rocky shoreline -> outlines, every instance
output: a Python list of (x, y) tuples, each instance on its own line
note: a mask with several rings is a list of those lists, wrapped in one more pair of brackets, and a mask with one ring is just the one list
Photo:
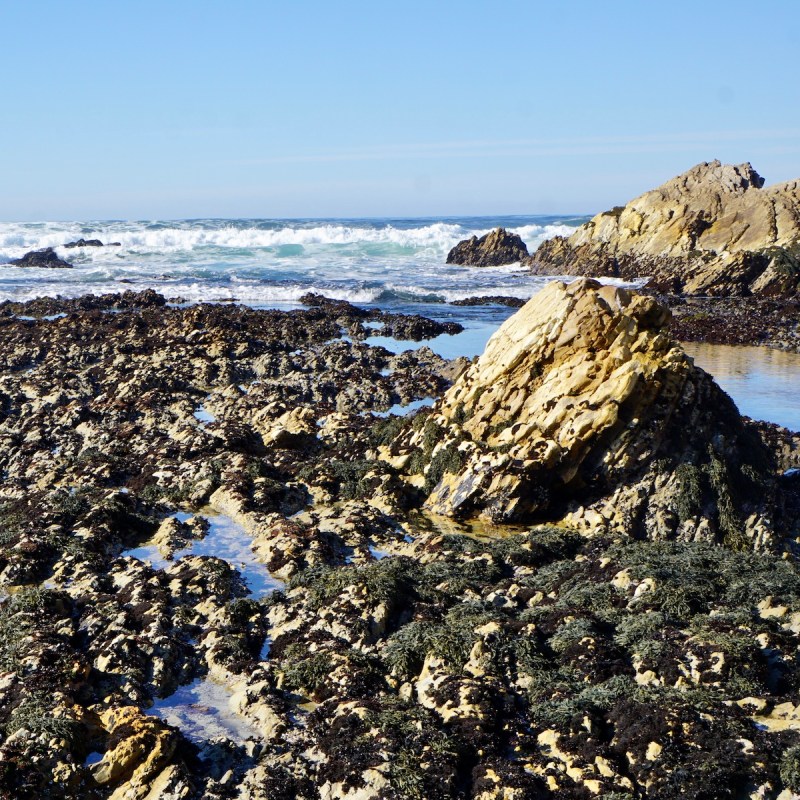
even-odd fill
[[(795, 559), (800, 503), (798, 442), (791, 432), (745, 421), (665, 334), (670, 312), (651, 298), (584, 281), (552, 285), (507, 322), (500, 334), (521, 347), (518, 357), (447, 361), (423, 345), (395, 354), (363, 341), (376, 333), (416, 342), (459, 328), (308, 296), (305, 311), (259, 311), (236, 305), (179, 306), (152, 292), (2, 305), (0, 324), (0, 797), (163, 798), (476, 798), (790, 797), (800, 789), (800, 582)], [(193, 687), (208, 716), (233, 719), (250, 734), (191, 734), (158, 711), (181, 688)], [(252, 548), (243, 558), (218, 556), (219, 520)], [(436, 397), (436, 405), (406, 416), (379, 416), (393, 406)]]
[(532, 255), (517, 235), (500, 228), (483, 237), (462, 241), (450, 251), (447, 262), (482, 267), (518, 262), (535, 275), (610, 278), (636, 284), (673, 310), (670, 333), (681, 341), (756, 345), (800, 352), (798, 281), (800, 274), (800, 200), (798, 180), (764, 188), (764, 180), (749, 163), (727, 166), (715, 161), (702, 163), (624, 205), (596, 215), (567, 238), (558, 235), (543, 242)]

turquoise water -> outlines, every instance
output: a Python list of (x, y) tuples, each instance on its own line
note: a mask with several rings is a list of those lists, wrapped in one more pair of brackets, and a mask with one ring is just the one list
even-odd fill
[[(0, 299), (24, 299), (44, 295), (78, 296), (89, 291), (96, 293), (151, 287), (170, 296), (180, 296), (190, 301), (235, 299), (258, 307), (294, 303), (307, 291), (318, 291), (334, 298), (394, 307), (435, 304), (479, 294), (500, 294), (513, 290), (517, 296), (528, 297), (544, 282), (516, 266), (480, 270), (444, 265), (448, 250), (462, 239), (502, 226), (519, 233), (532, 252), (542, 240), (557, 234), (569, 234), (587, 217), (516, 216), (424, 219), (218, 220), (0, 223)], [(74, 270), (18, 269), (4, 265), (28, 251), (53, 246), (61, 257), (74, 264)], [(118, 247), (66, 249), (63, 244), (83, 238), (120, 243)]]

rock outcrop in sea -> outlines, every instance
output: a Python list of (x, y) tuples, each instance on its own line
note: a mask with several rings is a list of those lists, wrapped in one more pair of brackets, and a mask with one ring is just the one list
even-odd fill
[(73, 265), (60, 258), (52, 247), (48, 247), (42, 249), (28, 252), (18, 259), (11, 260), (9, 264), (13, 266), (36, 268), (47, 268), (51, 269), (62, 268), (72, 268)]
[(529, 256), (527, 246), (517, 234), (510, 233), (503, 228), (497, 228), (481, 237), (473, 236), (469, 239), (463, 240), (450, 250), (445, 263), (482, 267), (506, 265), (519, 262)]
[(649, 286), (663, 292), (697, 295), (747, 295), (788, 296), (796, 293), (800, 279), (800, 181), (794, 180), (764, 188), (764, 180), (748, 163), (727, 166), (717, 161), (702, 163), (620, 207), (596, 215), (568, 238), (558, 236), (544, 242), (526, 262), (536, 274), (610, 276), (631, 280), (650, 277)]
[(670, 312), (650, 297), (582, 278), (568, 285), (554, 281), (494, 333), (481, 357), (455, 383), (429, 413), (423, 426), (404, 435), (386, 454), (400, 468), (413, 462), (425, 484), (428, 508), (437, 513), (456, 516), (483, 515), (501, 522), (562, 522), (578, 529), (653, 539), (714, 540), (740, 547), (772, 546), (781, 517), (775, 508), (776, 480), (767, 450), (745, 426), (733, 402), (664, 332)]
[(88, 247), (121, 246), (119, 242), (113, 242), (106, 244), (98, 239), (88, 239), (80, 238), (80, 239), (66, 243), (62, 245), (65, 248), (70, 249)]

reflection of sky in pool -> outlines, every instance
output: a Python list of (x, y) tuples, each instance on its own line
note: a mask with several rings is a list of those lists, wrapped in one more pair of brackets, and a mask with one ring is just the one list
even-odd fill
[(203, 424), (208, 424), (212, 423), (216, 421), (216, 417), (204, 408), (205, 407), (201, 404), (193, 413), (196, 419)]
[[(181, 687), (167, 698), (156, 700), (148, 712), (179, 728), (187, 738), (199, 745), (215, 737), (223, 737), (239, 742), (250, 737), (262, 738), (260, 732), (230, 708), (231, 689), (208, 678), (202, 678)], [(252, 540), (243, 528), (227, 516), (208, 511), (202, 515), (208, 520), (209, 528), (204, 538), (192, 541), (188, 547), (175, 553), (175, 560), (188, 555), (213, 556), (226, 560), (241, 573), (252, 595), (258, 599), (284, 586), (283, 582), (270, 576), (267, 566), (257, 560), (251, 548)], [(126, 551), (122, 554), (150, 562), (155, 568), (164, 568), (172, 563), (161, 554), (155, 544), (147, 543), (140, 547)], [(268, 657), (271, 639), (267, 637), (261, 651), (262, 660)], [(184, 512), (178, 512), (173, 516), (184, 523), (191, 515)]]
[(443, 334), (426, 341), (416, 342), (398, 340), (392, 337), (372, 336), (366, 339), (366, 343), (373, 346), (381, 346), (392, 352), (397, 353), (426, 346), (443, 358), (451, 359), (461, 356), (473, 357), (482, 353), (488, 340), (497, 329), (498, 324), (480, 321), (464, 320), (465, 330), (461, 333), (453, 335)]
[(688, 354), (694, 358), (696, 365), (713, 375), (718, 384), (731, 396), (741, 413), (756, 419), (774, 422), (794, 430), (800, 430), (800, 354), (790, 353), (769, 348), (685, 343), (684, 348)]
[(421, 408), (432, 406), (436, 402), (434, 398), (430, 397), (412, 401), (404, 405), (400, 403), (394, 405), (386, 411), (379, 412), (375, 411), (371, 412), (376, 416), (383, 417), (387, 417), (391, 415), (403, 416), (412, 414)]
[(201, 744), (214, 737), (225, 737), (238, 742), (250, 737), (261, 738), (261, 734), (242, 717), (231, 710), (229, 704), (231, 693), (229, 689), (208, 678), (203, 678), (181, 687), (166, 699), (156, 700), (147, 713), (160, 718), (169, 724), (178, 727), (187, 738), (197, 744)]
[[(283, 588), (283, 582), (270, 576), (266, 566), (256, 559), (251, 547), (252, 539), (241, 526), (225, 515), (206, 513), (209, 524), (208, 532), (203, 539), (195, 540), (185, 549), (176, 552), (173, 561), (188, 555), (213, 556), (226, 560), (241, 573), (250, 591), (255, 598), (262, 598), (273, 590)], [(156, 545), (151, 542), (124, 552), (123, 556), (131, 556), (143, 561), (149, 561), (154, 568), (164, 569), (172, 562), (163, 556)], [(182, 522), (188, 519), (190, 515), (182, 512), (173, 515)]]

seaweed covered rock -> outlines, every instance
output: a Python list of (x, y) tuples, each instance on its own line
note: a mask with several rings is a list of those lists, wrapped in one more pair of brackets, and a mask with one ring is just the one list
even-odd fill
[(767, 546), (780, 522), (774, 501), (776, 478), (768, 453), (756, 436), (748, 432), (732, 400), (662, 331), (670, 312), (651, 298), (583, 278), (570, 284), (552, 282), (495, 333), (483, 354), (433, 408), (431, 413), (383, 450), (383, 456), (408, 472), (427, 493), (427, 506), (441, 515), (466, 516), (479, 513), (498, 521), (554, 521), (568, 517), (572, 525), (593, 531), (610, 530), (653, 538), (710, 538), (741, 546)]
[(800, 181), (790, 181), (763, 189), (764, 180), (748, 163), (727, 166), (717, 161), (702, 163), (622, 206), (596, 215), (568, 238), (556, 237), (543, 243), (527, 262), (536, 274), (610, 276), (631, 280), (647, 277), (657, 290), (698, 295), (742, 296), (752, 294), (783, 296), (796, 294), (800, 272)]
[(479, 238), (473, 235), (470, 239), (459, 242), (455, 247), (451, 249), (447, 257), (447, 263), (454, 264), (483, 267), (488, 266), (499, 266), (516, 263), (527, 257), (528, 253), (526, 245), (517, 234), (509, 233), (503, 228), (498, 228)]

